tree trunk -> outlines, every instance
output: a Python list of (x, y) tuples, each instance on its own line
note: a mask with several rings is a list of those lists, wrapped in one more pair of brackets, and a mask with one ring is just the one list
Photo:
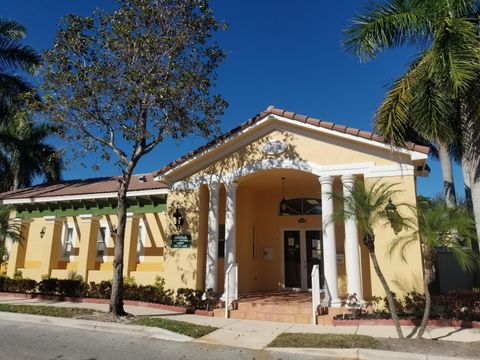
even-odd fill
[(422, 338), (427, 326), (430, 314), (431, 304), (431, 298), (429, 289), (429, 285), (433, 280), (434, 269), (433, 268), (433, 258), (431, 252), (430, 254), (426, 248), (422, 245), (423, 256), (424, 276), (424, 286), (425, 302), (424, 313), (422, 319), (417, 336), (418, 339)]
[(462, 168), (462, 172), (464, 184), (465, 201), (467, 208), (467, 209), (472, 216), (473, 216), (473, 207), (471, 191), (470, 179), (470, 175), (468, 167), (467, 161), (463, 160), (461, 162)]
[(480, 133), (479, 124), (467, 114), (462, 115), (462, 144), (463, 148), (462, 159), (462, 172), (468, 176), (464, 183), (470, 185), (471, 201), (472, 208), (475, 221), (477, 235), (477, 239), (480, 239)]
[(452, 208), (456, 207), (456, 195), (453, 175), (452, 162), (448, 146), (444, 144), (440, 143), (438, 147), (438, 151), (441, 167), (443, 179), (444, 189), (444, 194), (447, 207)]
[(385, 291), (390, 310), (393, 321), (399, 338), (404, 338), (402, 330), (399, 321), (398, 315), (396, 311), (395, 305), (392, 293), (384, 276), (379, 266), (377, 258), (375, 252), (369, 250), (369, 254), (373, 264), (376, 273)]
[(131, 173), (124, 175), (121, 181), (118, 192), (118, 200), (117, 211), (118, 221), (115, 244), (114, 248), (113, 273), (112, 287), (110, 303), (110, 311), (115, 319), (117, 319), (121, 316), (127, 315), (123, 306), (124, 289), (123, 282), (123, 267), (125, 234), (127, 210), (127, 190), (131, 177)]

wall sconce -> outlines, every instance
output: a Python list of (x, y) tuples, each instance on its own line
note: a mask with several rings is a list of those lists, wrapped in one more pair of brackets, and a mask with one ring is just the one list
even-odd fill
[(385, 211), (388, 219), (395, 234), (396, 235), (401, 231), (403, 227), (401, 219), (396, 206), (392, 201), (393, 200), (389, 199), (388, 203), (385, 207)]
[(175, 225), (177, 230), (179, 231), (183, 225), (184, 223), (184, 219), (178, 207), (177, 207), (174, 213), (173, 212), (173, 216), (175, 220)]
[(298, 223), (303, 224), (307, 222), (307, 221), (304, 217), (300, 217), (302, 218), (298, 219)]
[(45, 235), (46, 231), (46, 227), (44, 226), (43, 226), (40, 232), (40, 236), (42, 240)]
[(285, 197), (285, 177), (283, 177), (281, 178), (282, 182), (282, 192), (283, 196), (281, 201), (280, 204), (280, 215), (288, 214), (287, 213), (288, 206)]

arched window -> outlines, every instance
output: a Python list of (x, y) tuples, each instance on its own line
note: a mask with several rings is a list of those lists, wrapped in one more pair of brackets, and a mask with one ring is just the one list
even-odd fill
[(280, 215), (321, 215), (322, 212), (321, 207), (321, 200), (314, 198), (297, 198), (285, 200), (285, 205), (280, 206)]

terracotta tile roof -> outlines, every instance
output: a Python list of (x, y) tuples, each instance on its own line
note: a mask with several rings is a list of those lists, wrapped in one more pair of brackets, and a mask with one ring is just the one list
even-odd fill
[[(0, 194), (0, 200), (9, 199), (21, 199), (28, 198), (49, 197), (66, 196), (79, 195), (98, 194), (116, 192), (118, 186), (117, 177), (103, 177), (99, 178), (81, 179), (75, 180), (63, 181), (56, 183), (44, 184), (14, 191), (5, 192)], [(128, 191), (134, 191), (160, 189), (166, 188), (165, 184), (154, 180), (152, 172), (147, 174), (141, 174), (133, 175)], [(140, 181), (141, 178), (146, 180)]]
[[(303, 115), (269, 106), (266, 110), (257, 114), (245, 122), (218, 137), (204, 145), (194, 150), (180, 158), (174, 161), (155, 172), (157, 176), (166, 172), (174, 168), (223, 141), (249, 127), (270, 115), (277, 115), (289, 119), (338, 132), (347, 134), (370, 140), (384, 144), (388, 144), (385, 138), (370, 131), (363, 131), (359, 129), (353, 128)], [(429, 153), (429, 147), (411, 143), (409, 143), (404, 147), (409, 150), (427, 154)]]

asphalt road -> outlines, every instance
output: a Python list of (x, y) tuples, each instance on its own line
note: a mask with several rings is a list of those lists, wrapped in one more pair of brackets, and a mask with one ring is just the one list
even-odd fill
[(0, 325), (0, 360), (59, 360), (72, 359), (85, 360), (160, 359), (164, 360), (175, 359), (192, 359), (199, 360), (206, 359), (210, 360), (219, 359), (245, 359), (254, 360), (273, 359), (284, 360), (293, 359), (297, 360), (316, 359), (321, 358), (296, 354), (276, 353), (220, 346), (160, 340), (136, 335), (130, 335), (112, 334), (108, 332), (81, 330), (41, 324), (1, 320)]

